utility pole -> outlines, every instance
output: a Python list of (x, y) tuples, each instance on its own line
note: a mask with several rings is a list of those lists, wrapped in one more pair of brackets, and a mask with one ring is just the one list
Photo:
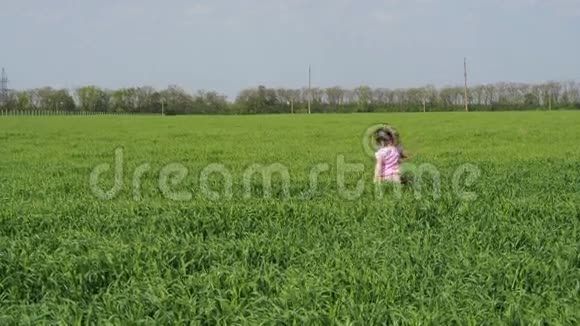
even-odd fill
[(165, 98), (161, 98), (162, 111), (161, 115), (162, 114), (163, 117), (164, 115), (164, 110)]
[(308, 114), (311, 114), (311, 102), (312, 98), (311, 87), (311, 67), (309, 64), (308, 75)]
[(469, 111), (468, 104), (467, 78), (467, 66), (466, 59), (464, 56), (464, 78), (465, 82), (464, 93), (464, 97), (465, 111), (467, 112)]
[(0, 104), (5, 104), (3, 103), (7, 100), (8, 94), (8, 79), (4, 68), (2, 68), (0, 78)]

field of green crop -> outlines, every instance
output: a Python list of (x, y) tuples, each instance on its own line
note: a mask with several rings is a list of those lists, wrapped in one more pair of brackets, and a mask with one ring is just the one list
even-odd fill
[[(468, 113), (167, 117), (0, 117), (0, 324), (243, 324), (504, 324), (580, 324), (580, 112), (507, 112), (503, 113)], [(414, 154), (409, 166), (427, 166), (440, 174), (440, 192), (429, 177), (401, 190), (385, 186), (381, 197), (372, 182), (374, 160), (364, 152), (361, 139), (368, 126), (389, 121), (400, 129), (406, 149)], [(289, 183), (285, 193), (282, 174), (274, 174), (269, 197), (258, 175), (245, 184), (243, 175), (254, 163), (288, 169)], [(117, 180), (123, 184), (108, 200), (97, 196), (90, 181), (95, 167), (110, 163), (110, 170), (101, 174), (96, 186), (108, 191), (115, 183), (115, 151), (123, 153)], [(453, 177), (462, 166), (480, 174), (458, 178), (462, 189), (476, 196), (466, 199), (454, 188)], [(322, 163), (325, 167), (311, 188), (311, 171)], [(204, 169), (211, 164), (227, 176), (214, 173), (203, 179)], [(359, 168), (341, 177), (343, 161)], [(363, 194), (351, 194), (360, 185)]]

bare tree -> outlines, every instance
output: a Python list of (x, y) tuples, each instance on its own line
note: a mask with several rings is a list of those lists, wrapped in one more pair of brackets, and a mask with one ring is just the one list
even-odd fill
[(379, 104), (383, 105), (387, 103), (387, 90), (383, 88), (376, 88), (371, 91), (371, 99), (372, 103)]
[(341, 88), (337, 86), (329, 88), (325, 89), (326, 98), (328, 102), (328, 104), (334, 107), (340, 106), (342, 104), (344, 96), (344, 90)]

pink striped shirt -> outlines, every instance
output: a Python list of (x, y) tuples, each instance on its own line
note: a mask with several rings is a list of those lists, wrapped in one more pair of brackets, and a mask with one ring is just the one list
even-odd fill
[(400, 159), (401, 153), (400, 149), (394, 146), (387, 146), (378, 150), (375, 155), (377, 160), (377, 166), (379, 177), (382, 179), (399, 174)]

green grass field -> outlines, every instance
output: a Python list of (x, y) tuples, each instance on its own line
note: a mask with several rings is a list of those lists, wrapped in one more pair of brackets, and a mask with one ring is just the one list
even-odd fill
[[(258, 324), (347, 324), (366, 325), (382, 323), (419, 324), (580, 324), (580, 112), (507, 112), (503, 113), (465, 113), (173, 117), (0, 117), (0, 324), (56, 323), (69, 324)], [(400, 129), (406, 149), (416, 155), (409, 163), (418, 166), (428, 164), (440, 173), (440, 197), (427, 177), (421, 189), (406, 187), (400, 193), (388, 186), (380, 199), (372, 182), (374, 160), (364, 152), (361, 139), (368, 126), (389, 121)], [(284, 193), (283, 178), (274, 174), (271, 196), (265, 198), (260, 178), (251, 178), (249, 194), (245, 190), (243, 175), (252, 164), (270, 165), (276, 162), (288, 168), (290, 180), (288, 194)], [(107, 162), (112, 168), (99, 179), (100, 188), (113, 187), (115, 149), (123, 149), (123, 186), (112, 200), (98, 199), (90, 185), (91, 170)], [(231, 197), (209, 198), (202, 188), (205, 183), (216, 192), (227, 184), (217, 173), (200, 182), (203, 168), (218, 163), (231, 175)], [(479, 178), (460, 184), (478, 197), (471, 200), (462, 199), (454, 189), (453, 174), (466, 163), (480, 171)], [(340, 185), (340, 160), (366, 167), (343, 178), (349, 192), (364, 180), (362, 195), (346, 199)], [(174, 173), (161, 183), (168, 184), (172, 193), (190, 194), (179, 200), (171, 199), (159, 184), (161, 175), (179, 164), (189, 172), (180, 183)], [(310, 190), (310, 171), (318, 164), (327, 164), (328, 170), (318, 175), (316, 192)], [(134, 173), (143, 167), (138, 197), (134, 197)]]

